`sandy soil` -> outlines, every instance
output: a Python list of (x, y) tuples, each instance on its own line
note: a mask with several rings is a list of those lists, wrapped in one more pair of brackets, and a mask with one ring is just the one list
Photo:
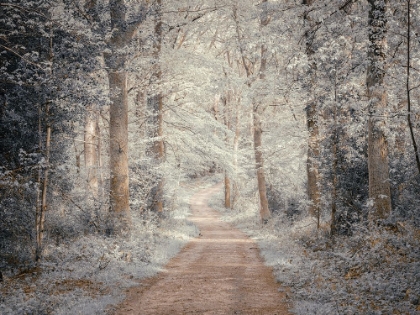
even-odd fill
[(264, 266), (256, 243), (239, 230), (220, 220), (217, 212), (207, 206), (207, 202), (212, 195), (222, 188), (222, 183), (196, 193), (191, 199), (192, 214), (190, 218), (200, 229), (200, 236), (192, 241), (174, 258), (167, 265), (164, 271), (155, 277), (142, 282), (140, 286), (129, 290), (127, 299), (121, 304), (117, 314), (123, 315), (130, 314), (146, 315), (151, 314), (263, 314), (278, 315), (289, 314), (283, 293), (278, 292), (279, 284), (275, 281), (270, 268)]

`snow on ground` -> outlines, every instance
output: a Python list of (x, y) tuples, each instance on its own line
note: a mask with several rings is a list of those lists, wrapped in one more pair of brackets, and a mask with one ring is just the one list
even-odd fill
[(263, 257), (268, 265), (272, 267), (277, 279), (282, 285), (293, 305), (292, 311), (299, 315), (320, 314), (318, 315), (339, 314), (420, 314), (420, 231), (404, 222), (399, 222), (388, 227), (359, 227), (352, 236), (341, 236), (331, 239), (326, 231), (316, 232), (316, 224), (312, 219), (302, 216), (292, 220), (280, 212), (264, 227), (260, 224), (259, 215), (252, 200), (240, 202), (236, 211), (223, 209), (223, 191), (212, 201), (211, 206), (222, 212), (224, 220), (230, 222), (241, 229), (258, 242)]
[(57, 244), (49, 244), (44, 253), (44, 259), (39, 268), (20, 271), (17, 276), (5, 278), (0, 284), (0, 314), (4, 315), (37, 314), (71, 315), (112, 314), (114, 306), (123, 300), (125, 290), (131, 286), (138, 285), (139, 279), (152, 276), (159, 272), (162, 268), (188, 241), (192, 237), (198, 235), (198, 229), (187, 219), (190, 210), (188, 202), (190, 197), (198, 190), (211, 185), (216, 181), (213, 177), (187, 184), (179, 191), (177, 207), (162, 220), (151, 214), (141, 216), (133, 214), (133, 222), (134, 228), (130, 240), (111, 238), (99, 235), (93, 235), (81, 236), (71, 242)]

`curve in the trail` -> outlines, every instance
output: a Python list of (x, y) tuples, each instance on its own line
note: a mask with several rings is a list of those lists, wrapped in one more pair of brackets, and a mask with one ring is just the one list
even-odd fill
[(191, 200), (192, 215), (189, 219), (200, 228), (200, 236), (194, 239), (184, 247), (182, 251), (166, 265), (165, 270), (155, 277), (148, 280), (140, 287), (132, 288), (127, 299), (117, 313), (122, 315), (175, 314), (263, 314), (278, 315), (289, 314), (284, 299), (283, 293), (278, 292), (278, 286), (272, 274), (272, 270), (264, 265), (259, 253), (257, 244), (242, 232), (219, 219), (219, 214), (207, 205), (209, 198), (223, 187), (221, 183), (194, 194)]

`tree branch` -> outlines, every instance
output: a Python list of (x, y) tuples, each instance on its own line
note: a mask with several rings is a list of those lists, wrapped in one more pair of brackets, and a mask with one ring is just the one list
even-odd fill
[(42, 13), (34, 9), (31, 9), (20, 6), (15, 4), (7, 3), (0, 3), (0, 6), (8, 7), (12, 7), (20, 10), (23, 11), (31, 13), (35, 13), (40, 16), (44, 17), (45, 19), (49, 20), (51, 19)]
[(12, 49), (5, 46), (1, 44), (0, 45), (0, 46), (19, 57), (27, 63), (32, 65), (40, 69), (44, 70), (40, 65), (33, 62), (27, 59), (23, 56), (21, 55), (17, 52)]

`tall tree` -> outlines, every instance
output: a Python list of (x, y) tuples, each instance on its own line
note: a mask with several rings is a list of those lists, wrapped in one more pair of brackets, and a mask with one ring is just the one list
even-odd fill
[(234, 177), (233, 188), (232, 207), (235, 207), (235, 204), (239, 197), (238, 176), (238, 151), (239, 147), (240, 131), (240, 120), (239, 116), (240, 108), (239, 110), (240, 101), (240, 97), (238, 96), (239, 97), (235, 97), (235, 125), (233, 146), (234, 152), (234, 173), (235, 171)]
[[(90, 104), (87, 108), (85, 115), (84, 142), (84, 158), (87, 175), (87, 187), (90, 194), (94, 199), (98, 199), (99, 183), (98, 170), (101, 151), (100, 153), (99, 121), (99, 111), (96, 104)], [(87, 19), (92, 23), (100, 24), (100, 20), (97, 8), (98, 5), (97, 0), (90, 0), (85, 3), (84, 7)], [(97, 71), (95, 71), (91, 74), (92, 78), (97, 76)]]
[[(150, 100), (153, 118), (152, 137), (156, 139), (153, 144), (152, 153), (157, 165), (160, 165), (163, 161), (165, 153), (164, 149), (163, 130), (163, 95), (159, 90), (158, 94), (152, 96)], [(153, 49), (154, 49), (153, 53), (155, 61), (155, 79), (160, 86), (162, 78), (162, 72), (159, 60), (162, 46), (162, 0), (156, 0), (155, 5), (155, 21), (154, 36), (155, 34)], [(159, 213), (163, 212), (164, 204), (163, 199), (164, 179), (162, 175), (158, 175), (157, 184), (153, 187), (151, 196), (152, 200), (152, 209)]]
[[(260, 212), (261, 218), (264, 223), (270, 219), (271, 213), (268, 204), (267, 191), (264, 167), (264, 162), (262, 150), (262, 119), (261, 117), (266, 107), (259, 101), (254, 100), (253, 109), (253, 119), (254, 141), (254, 145), (255, 157), (257, 173), (258, 187), (260, 199)], [(264, 42), (261, 45), (261, 54), (260, 59), (259, 80), (265, 80), (265, 74), (267, 66), (267, 48)], [(267, 26), (270, 20), (267, 7), (267, 0), (263, 0), (262, 5), (262, 11), (260, 21), (260, 25), (261, 29)]]
[(385, 218), (391, 211), (391, 195), (389, 175), (388, 154), (388, 146), (385, 134), (386, 123), (385, 112), (388, 102), (386, 89), (384, 84), (386, 56), (386, 43), (387, 21), (386, 12), (388, 0), (369, 0), (370, 8), (368, 17), (369, 31), (369, 46), (368, 57), (369, 63), (366, 80), (369, 102), (368, 139), (368, 159), (369, 181), (369, 197), (373, 203), (371, 215), (372, 218)]
[(410, 134), (415, 155), (416, 163), (419, 174), (420, 172), (420, 155), (417, 143), (415, 137), (414, 133), (414, 129), (412, 119), (411, 89), (411, 81), (410, 83), (411, 75), (411, 33), (411, 0), (407, 0), (407, 39), (406, 37), (407, 43), (407, 54), (406, 77), (406, 82), (407, 104), (407, 117)]
[[(231, 103), (231, 91), (228, 90), (223, 98), (224, 112), (224, 123), (227, 130), (225, 134), (225, 138), (226, 146), (229, 147), (229, 141), (228, 130), (229, 132), (231, 125), (230, 127), (229, 107)], [(225, 170), (224, 186), (225, 198), (225, 208), (230, 209), (231, 207), (231, 183), (228, 172), (229, 171)]]
[(99, 136), (98, 131), (99, 131), (98, 114), (96, 110), (92, 108), (92, 105), (88, 110), (86, 114), (85, 120), (84, 141), (84, 154), (85, 166), (87, 173), (87, 182), (88, 190), (95, 200), (98, 196), (99, 182), (98, 177), (99, 155), (100, 153), (98, 149)]
[[(46, 214), (48, 207), (48, 198), (47, 192), (49, 188), (49, 175), (50, 169), (51, 147), (52, 121), (50, 114), (50, 110), (52, 102), (50, 98), (52, 96), (48, 94), (45, 107), (45, 127), (46, 131), (45, 150), (44, 154), (45, 158), (46, 166), (43, 173), (42, 191), (37, 195), (41, 197), (41, 199), (37, 201), (35, 218), (36, 228), (36, 244), (35, 259), (37, 262), (41, 259), (44, 239)], [(49, 27), (48, 52), (48, 61), (49, 67), (47, 71), (47, 75), (52, 82), (54, 71), (53, 73), (54, 66), (54, 39), (52, 26)], [(41, 138), (42, 132), (42, 127), (39, 125), (39, 133)], [(40, 144), (42, 144), (42, 140), (40, 140)], [(37, 188), (41, 190), (41, 187)]]
[[(251, 116), (252, 114), (252, 132), (255, 161), (260, 207), (260, 217), (263, 223), (265, 223), (272, 217), (268, 205), (266, 182), (264, 168), (264, 162), (262, 150), (262, 120), (261, 116), (264, 111), (264, 105), (258, 100), (254, 98), (253, 101)], [(252, 83), (251, 81), (252, 71), (245, 55), (244, 45), (239, 23), (239, 19), (237, 9), (237, 5), (233, 5), (233, 17), (235, 25), (235, 30), (239, 48), (240, 56), (243, 68), (245, 69), (245, 73), (248, 80), (247, 84), (250, 88)], [(265, 74), (267, 61), (266, 56), (267, 50), (264, 44), (261, 44), (261, 50), (259, 76), (260, 81), (265, 79)], [(267, 12), (267, 1), (264, 0), (262, 12), (260, 19), (260, 27), (263, 28), (268, 24), (269, 20)]]
[(314, 55), (315, 55), (314, 40), (318, 24), (309, 17), (310, 7), (314, 5), (315, 0), (303, 0), (303, 4), (307, 7), (304, 16), (305, 29), (306, 51), (309, 67), (308, 76), (309, 96), (309, 100), (306, 106), (306, 116), (308, 132), (309, 133), (308, 140), (307, 163), (306, 169), (307, 173), (307, 190), (310, 203), (309, 208), (309, 213), (312, 215), (317, 217), (317, 223), (319, 228), (320, 209), (321, 191), (320, 193), (319, 180), (320, 175), (319, 168), (319, 158), (320, 154), (319, 141), (319, 134), (318, 117), (316, 89), (317, 81), (317, 67)]
[(109, 233), (124, 234), (124, 232), (129, 230), (131, 223), (129, 200), (129, 179), (128, 156), (128, 99), (127, 86), (128, 76), (126, 68), (127, 56), (126, 50), (138, 28), (143, 22), (145, 18), (145, 10), (143, 1), (136, 20), (130, 23), (127, 22), (127, 8), (124, 0), (111, 0), (109, 6), (112, 35), (108, 41), (109, 51), (104, 55), (108, 73), (110, 101), (110, 142), (109, 146), (110, 154), (110, 196), (111, 224), (109, 228)]
[[(38, 262), (41, 258), (43, 245), (46, 214), (48, 205), (47, 201), (47, 192), (49, 185), (49, 179), (51, 144), (51, 134), (52, 128), (50, 119), (49, 114), (50, 101), (48, 99), (46, 106), (46, 131), (45, 152), (46, 166), (43, 172), (42, 187), (41, 193), (38, 195), (41, 197), (39, 201), (37, 201), (36, 216), (36, 247), (35, 260)], [(50, 55), (51, 61), (52, 59), (52, 55)]]

